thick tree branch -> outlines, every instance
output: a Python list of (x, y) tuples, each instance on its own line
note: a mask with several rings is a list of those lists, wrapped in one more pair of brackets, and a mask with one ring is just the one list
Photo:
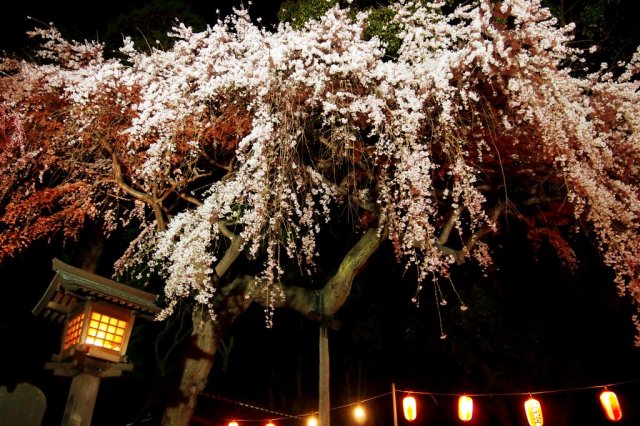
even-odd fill
[[(231, 234), (231, 236), (224, 234), (230, 237), (231, 241), (231, 245), (227, 249), (222, 259), (218, 263), (215, 267), (215, 273), (218, 278), (224, 276), (231, 266), (239, 256), (241, 252), (241, 249), (244, 243), (244, 239), (239, 236)], [(226, 226), (219, 224), (221, 228), (226, 228)]]
[(101, 145), (110, 155), (112, 159), (114, 178), (117, 185), (124, 191), (136, 199), (148, 204), (152, 209), (156, 218), (157, 223), (157, 227), (159, 231), (166, 229), (166, 222), (161, 204), (156, 198), (148, 194), (133, 188), (125, 182), (121, 164), (115, 151), (108, 143), (107, 141), (101, 140)]
[[(495, 228), (499, 216), (505, 212), (507, 208), (507, 202), (501, 202), (496, 205), (493, 210), (490, 219), (490, 223), (494, 224), (494, 226), (487, 225), (477, 230), (461, 249), (454, 249), (443, 244), (447, 241), (451, 228), (446, 233), (447, 239), (442, 239), (445, 234), (443, 230), (437, 243), (436, 246), (440, 251), (454, 258), (456, 264), (460, 265), (464, 263), (467, 255), (480, 240), (489, 233), (495, 232)], [(454, 211), (445, 226), (445, 229), (455, 222), (455, 216), (456, 212)]]
[[(323, 297), (325, 315), (332, 315), (340, 309), (350, 293), (354, 279), (386, 238), (386, 231), (381, 231), (372, 228), (366, 231), (351, 249), (346, 253), (339, 266), (337, 271), (320, 290)], [(285, 295), (285, 299), (272, 301), (274, 307), (291, 309), (311, 318), (311, 312), (317, 310), (316, 299), (317, 290), (283, 283), (279, 283)], [(266, 306), (268, 300), (259, 292), (253, 291), (259, 283), (255, 277), (247, 275), (235, 278), (229, 285), (224, 287), (220, 293), (225, 304), (235, 301), (243, 306), (254, 301)], [(232, 300), (227, 297), (232, 294), (237, 295)]]
[(362, 269), (370, 258), (377, 250), (386, 238), (386, 231), (372, 228), (364, 233), (358, 241), (349, 251), (345, 256), (340, 264), (337, 272), (329, 280), (322, 289), (324, 304), (325, 314), (332, 315), (341, 308), (350, 292), (353, 281), (356, 276)]
[(443, 228), (438, 238), (438, 244), (443, 245), (448, 241), (451, 232), (455, 224), (463, 210), (462, 206), (459, 206), (452, 212), (447, 222)]

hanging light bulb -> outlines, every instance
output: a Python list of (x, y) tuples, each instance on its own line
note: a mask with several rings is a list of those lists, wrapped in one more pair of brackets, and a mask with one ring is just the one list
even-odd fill
[(543, 426), (543, 418), (541, 405), (539, 401), (535, 399), (530, 395), (529, 399), (524, 403), (527, 419), (530, 426)]
[(472, 419), (473, 411), (473, 399), (465, 395), (459, 397), (458, 404), (458, 416), (461, 421), (469, 421)]
[(416, 419), (417, 415), (416, 401), (414, 397), (407, 395), (403, 400), (403, 408), (405, 419), (409, 421), (412, 421)]
[(364, 424), (366, 420), (366, 413), (364, 409), (361, 405), (357, 405), (354, 409), (353, 411), (353, 415), (355, 420), (357, 424)]
[(237, 422), (236, 421), (232, 421), (228, 423), (228, 426), (239, 426)]
[(264, 426), (274, 426), (276, 425), (272, 422), (270, 421)]
[(617, 396), (614, 392), (610, 391), (606, 388), (601, 392), (600, 397), (601, 404), (608, 420), (616, 422), (622, 418), (622, 412)]
[(315, 416), (312, 416), (308, 418), (307, 422), (307, 426), (318, 426), (318, 422)]

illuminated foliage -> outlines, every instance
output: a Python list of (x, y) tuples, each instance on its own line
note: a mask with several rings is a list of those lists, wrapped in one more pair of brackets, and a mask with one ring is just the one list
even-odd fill
[(46, 40), (40, 53), (46, 64), (4, 60), (2, 81), (2, 187), (0, 227), (1, 256), (11, 256), (38, 239), (60, 233), (73, 240), (88, 220), (100, 222), (107, 233), (134, 220), (142, 232), (117, 265), (123, 268), (142, 262), (166, 280), (167, 314), (180, 298), (190, 297), (210, 307), (220, 275), (216, 270), (233, 240), (238, 242), (234, 259), (242, 252), (259, 265), (252, 292), (276, 307), (286, 299), (281, 284), (284, 265), (291, 262), (313, 277), (318, 238), (326, 224), (348, 205), (358, 218), (360, 236), (370, 229), (392, 242), (398, 260), (417, 269), (421, 286), (471, 258), (485, 266), (490, 262), (490, 251), (481, 238), (497, 229), (500, 216), (510, 213), (530, 225), (532, 242), (549, 241), (569, 266), (577, 264), (565, 235), (576, 229), (594, 235), (605, 262), (613, 268), (620, 291), (637, 298), (639, 179), (637, 57), (620, 73), (603, 71), (580, 78), (566, 64), (580, 63), (583, 53), (570, 47), (571, 27), (558, 28), (550, 13), (536, 2), (512, 0), (464, 7), (447, 16), (434, 5), (393, 5), (394, 25), (402, 28), (397, 60), (386, 61), (378, 38), (364, 37), (367, 13), (351, 14), (336, 7), (297, 30), (283, 24), (274, 33), (253, 25), (245, 10), (201, 33), (181, 25), (174, 29), (175, 46), (167, 51), (138, 52), (129, 40), (121, 50), (126, 60), (103, 59), (101, 44), (67, 42), (53, 28), (33, 32)]

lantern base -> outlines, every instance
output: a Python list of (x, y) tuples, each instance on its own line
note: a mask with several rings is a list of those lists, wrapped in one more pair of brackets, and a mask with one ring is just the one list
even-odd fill
[(45, 363), (45, 369), (53, 370), (53, 374), (57, 376), (69, 377), (73, 377), (80, 374), (87, 374), (93, 376), (102, 378), (111, 377), (120, 377), (124, 371), (132, 371), (135, 364), (124, 362), (116, 363), (97, 359), (87, 356), (86, 352), (79, 350), (72, 350), (71, 357), (61, 361), (59, 355), (53, 355), (51, 362)]

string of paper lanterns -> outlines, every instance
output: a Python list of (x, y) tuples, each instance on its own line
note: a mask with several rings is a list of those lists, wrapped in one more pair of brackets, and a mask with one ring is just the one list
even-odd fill
[[(631, 380), (629, 381), (609, 384), (575, 388), (560, 389), (532, 392), (492, 393), (455, 394), (449, 393), (415, 391), (396, 389), (393, 384), (392, 391), (371, 397), (359, 402), (332, 408), (332, 411), (349, 407), (353, 407), (353, 418), (354, 424), (365, 424), (367, 415), (363, 403), (392, 394), (395, 399), (395, 393), (404, 395), (402, 402), (402, 409), (405, 419), (409, 422), (415, 421), (419, 416), (416, 398), (413, 395), (452, 396), (458, 398), (458, 419), (464, 423), (473, 420), (474, 398), (478, 397), (499, 396), (526, 396), (527, 398), (524, 403), (524, 413), (530, 426), (544, 426), (543, 405), (536, 397), (543, 394), (585, 390), (601, 389), (599, 400), (605, 417), (612, 422), (617, 422), (622, 419), (623, 413), (621, 405), (615, 392), (609, 388), (630, 383), (640, 382), (640, 380)], [(274, 411), (210, 394), (202, 393), (199, 395), (262, 411), (280, 415), (282, 417), (265, 420), (231, 420), (226, 426), (239, 426), (250, 423), (257, 423), (264, 426), (278, 426), (277, 421), (296, 419), (303, 421), (305, 426), (318, 426), (318, 420), (313, 414), (301, 415), (292, 415)]]
[[(603, 391), (599, 395), (601, 406), (607, 419), (613, 422), (621, 421), (622, 415), (622, 409), (616, 394), (605, 385)], [(540, 402), (529, 393), (529, 397), (524, 404), (525, 415), (530, 426), (544, 426), (542, 406)], [(463, 395), (458, 397), (458, 418), (463, 422), (467, 422), (471, 420), (473, 416), (473, 400), (471, 396), (467, 395)], [(407, 394), (403, 399), (403, 410), (405, 419), (410, 422), (414, 421), (417, 417), (417, 412), (416, 401), (409, 391), (403, 391), (399, 390), (398, 392), (406, 392)], [(603, 388), (601, 384), (600, 386), (592, 386), (585, 388), (578, 388), (581, 390), (586, 389)], [(559, 392), (562, 390), (556, 390), (552, 391), (546, 391), (536, 392), (536, 394)], [(478, 396), (494, 396), (497, 394), (474, 394)], [(512, 393), (510, 394), (498, 394), (501, 395), (520, 395), (520, 393)], [(437, 393), (423, 392), (432, 395)], [(438, 394), (441, 395), (452, 395), (450, 394)]]

